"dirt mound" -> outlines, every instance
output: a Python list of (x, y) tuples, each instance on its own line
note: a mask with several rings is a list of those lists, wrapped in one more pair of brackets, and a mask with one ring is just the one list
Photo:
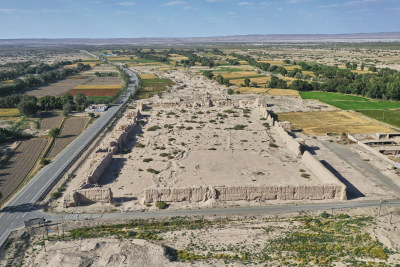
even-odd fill
[(73, 267), (88, 266), (170, 266), (172, 264), (165, 254), (165, 250), (162, 246), (143, 240), (125, 240), (121, 241), (117, 240), (103, 239), (89, 239), (91, 240), (60, 241), (46, 242), (46, 251), (42, 250), (28, 259), (25, 266), (69, 266)]

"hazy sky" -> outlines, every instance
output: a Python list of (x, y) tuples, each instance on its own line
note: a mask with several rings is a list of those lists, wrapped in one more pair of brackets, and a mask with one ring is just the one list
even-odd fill
[(188, 0), (184, 1), (146, 0), (30, 0), (0, 0), (0, 39), (15, 38), (53, 38), (86, 37), (90, 38), (103, 37), (179, 37), (202, 36), (239, 35), (247, 34), (332, 33), (387, 32), (400, 31), (400, 0), (267, 0), (261, 1), (219, 0)]

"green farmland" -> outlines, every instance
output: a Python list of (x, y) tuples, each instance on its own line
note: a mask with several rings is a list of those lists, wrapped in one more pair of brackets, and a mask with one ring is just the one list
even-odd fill
[(384, 110), (400, 108), (400, 102), (381, 101), (377, 101), (367, 98), (358, 96), (327, 92), (316, 92), (310, 91), (312, 92), (300, 92), (301, 97), (304, 99), (315, 99), (320, 101), (334, 106), (341, 109), (346, 110), (366, 110), (373, 109)]

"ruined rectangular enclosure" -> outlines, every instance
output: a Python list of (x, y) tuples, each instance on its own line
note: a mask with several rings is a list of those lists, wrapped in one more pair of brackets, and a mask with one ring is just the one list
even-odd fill
[[(141, 102), (135, 111), (129, 110), (92, 156), (89, 170), (83, 176), (84, 185), (65, 197), (65, 206), (74, 205), (77, 199), (91, 203), (99, 201), (98, 194), (93, 193), (96, 187), (99, 192), (106, 188), (111, 188), (103, 202), (111, 202), (110, 196), (116, 198), (125, 198), (129, 195), (136, 204), (154, 203), (158, 201), (173, 202), (202, 203), (236, 201), (301, 200), (346, 199), (346, 186), (307, 151), (304, 141), (292, 136), (290, 123), (276, 121), (267, 110), (265, 99), (249, 100), (207, 95), (194, 99), (167, 98)], [(88, 195), (83, 197), (76, 194)], [(87, 191), (88, 184), (91, 188)]]

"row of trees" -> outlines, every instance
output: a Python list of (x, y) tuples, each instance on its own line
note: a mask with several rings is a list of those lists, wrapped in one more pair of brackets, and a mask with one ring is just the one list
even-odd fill
[(73, 68), (65, 68), (54, 70), (49, 71), (42, 74), (32, 75), (34, 74), (29, 74), (23, 79), (14, 79), (14, 83), (0, 86), (0, 96), (3, 96), (18, 93), (29, 88), (53, 82), (57, 80), (64, 79), (69, 76), (78, 73), (81, 71), (92, 69), (89, 64), (86, 65), (78, 62), (77, 67)]
[(0, 71), (0, 81), (8, 80), (12, 80), (16, 78), (30, 74), (43, 74), (50, 71), (58, 69), (66, 65), (70, 65), (79, 61), (62, 61), (56, 62), (52, 64), (41, 63), (37, 64), (31, 61), (25, 61), (27, 62), (9, 63), (2, 65), (4, 67), (11, 68), (11, 70), (5, 71)]
[(34, 96), (15, 94), (4, 97), (0, 97), (0, 108), (18, 108), (20, 114), (27, 116), (33, 116), (40, 110), (45, 111), (57, 109), (62, 109), (66, 115), (74, 110), (84, 110), (87, 104), (87, 99), (86, 95), (82, 94), (77, 94), (75, 98), (72, 95), (68, 94), (64, 96), (57, 97), (53, 96), (45, 96), (38, 99)]

